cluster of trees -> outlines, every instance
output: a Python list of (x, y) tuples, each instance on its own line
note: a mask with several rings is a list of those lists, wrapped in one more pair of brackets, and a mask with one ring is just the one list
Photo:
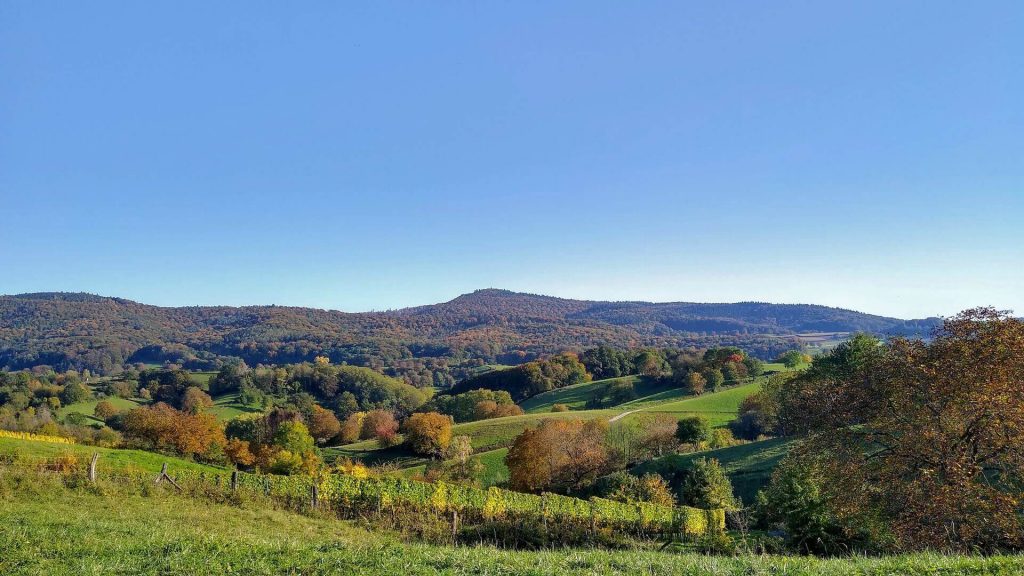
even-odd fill
[(812, 357), (808, 354), (797, 349), (788, 350), (777, 357), (776, 362), (782, 363), (789, 369), (795, 368), (801, 365), (810, 364), (812, 361)]
[(521, 363), (564, 350), (580, 350), (600, 343), (622, 348), (639, 345), (659, 347), (741, 346), (760, 358), (773, 358), (795, 342), (778, 336), (808, 331), (844, 331), (867, 330), (883, 333), (919, 332), (930, 327), (930, 321), (906, 322), (822, 307), (749, 303), (728, 305), (609, 303), (576, 301), (486, 289), (446, 303), (404, 310), (358, 314), (278, 306), (161, 308), (119, 299), (80, 294), (53, 293), (0, 296), (0, 316), (8, 320), (0, 329), (0, 368), (14, 370), (50, 365), (59, 371), (88, 369), (103, 375), (115, 374), (136, 363), (171, 363), (190, 370), (216, 370), (226, 364), (244, 361), (252, 366), (308, 362), (321, 353), (335, 362), (378, 369), (417, 387), (445, 387), (467, 376), (466, 362)]
[(322, 405), (331, 408), (342, 418), (346, 418), (353, 413), (361, 411), (382, 410), (392, 411), (401, 417), (410, 414), (428, 400), (428, 393), (404, 382), (367, 368), (343, 365), (333, 365), (323, 361), (311, 363), (296, 364), (270, 368), (250, 368), (243, 363), (233, 364), (222, 369), (210, 380), (210, 390), (216, 395), (236, 391), (249, 397), (274, 396), (287, 396), (305, 392)]
[[(314, 435), (307, 423), (308, 416), (294, 410), (276, 408), (264, 414), (248, 414), (239, 416), (228, 422), (224, 433), (228, 439), (227, 454), (231, 461), (238, 465), (279, 474), (312, 473), (318, 468), (319, 462)], [(333, 428), (340, 428), (335, 419)]]
[[(509, 487), (526, 493), (547, 491), (585, 496), (596, 495), (625, 502), (679, 503), (706, 508), (735, 508), (738, 504), (733, 494), (732, 486), (719, 463), (714, 460), (698, 459), (688, 468), (675, 472), (667, 479), (657, 474), (635, 476), (623, 471), (632, 460), (624, 451), (622, 431), (617, 431), (602, 420), (544, 420), (538, 427), (526, 430), (516, 438), (505, 459), (510, 472)], [(675, 449), (682, 441), (695, 442), (692, 423), (660, 415), (656, 420), (640, 422), (634, 429), (648, 433), (629, 438), (631, 445), (646, 445), (651, 452)], [(709, 436), (707, 421), (697, 424)]]
[[(194, 380), (190, 372), (180, 369), (151, 369), (142, 371), (138, 375), (138, 394), (140, 398), (151, 399), (156, 402), (162, 402), (180, 410), (195, 414), (200, 412), (213, 405), (213, 401), (209, 394), (204, 389), (206, 385), (201, 385)], [(110, 389), (113, 391), (118, 387), (114, 386)]]
[(452, 395), (439, 395), (419, 409), (426, 412), (434, 411), (451, 416), (458, 423), (523, 414), (523, 410), (514, 402), (509, 392), (505, 390), (494, 391), (482, 388)]
[(763, 362), (747, 354), (739, 348), (733, 347), (711, 348), (699, 356), (686, 352), (679, 352), (667, 358), (672, 371), (671, 377), (681, 386), (689, 389), (695, 394), (700, 394), (707, 390), (715, 391), (724, 384), (735, 384), (747, 378), (760, 376), (764, 370)]
[(129, 446), (163, 452), (170, 452), (208, 462), (223, 463), (225, 459), (225, 448), (227, 444), (223, 427), (214, 416), (206, 413), (191, 413), (178, 410), (161, 401), (151, 406), (143, 406), (135, 408), (122, 414), (116, 413), (109, 417), (119, 417), (120, 421), (118, 426), (122, 431)]
[(801, 375), (774, 384), (747, 413), (764, 420), (766, 428), (803, 439), (780, 466), (759, 502), (766, 521), (783, 524), (794, 546), (805, 551), (830, 553), (852, 549), (906, 549), (979, 550), (1018, 549), (1024, 546), (1024, 444), (1019, 440), (1024, 427), (1024, 321), (988, 308), (967, 311), (946, 321), (931, 341), (896, 337), (885, 343), (861, 334), (818, 359)]
[(120, 434), (109, 427), (88, 425), (86, 416), (71, 413), (63, 424), (57, 420), (57, 412), (63, 407), (90, 399), (92, 394), (87, 386), (83, 384), (83, 379), (89, 377), (88, 372), (81, 374), (71, 370), (59, 373), (48, 370), (41, 369), (33, 371), (0, 372), (0, 429), (74, 438), (80, 442), (112, 447), (120, 442)]
[(489, 372), (464, 380), (451, 388), (450, 394), (454, 395), (482, 388), (491, 390), (508, 392), (516, 402), (543, 392), (583, 382), (589, 381), (591, 377), (577, 355), (572, 353), (563, 353), (541, 360), (532, 361), (511, 368)]

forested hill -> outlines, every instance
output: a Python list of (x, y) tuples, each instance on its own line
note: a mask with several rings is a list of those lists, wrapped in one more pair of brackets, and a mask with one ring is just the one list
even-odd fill
[(580, 301), (490, 289), (467, 294), (445, 303), (385, 312), (352, 313), (283, 306), (211, 307), (157, 307), (122, 299), (75, 293), (47, 293), (0, 296), (0, 368), (17, 369), (41, 365), (109, 372), (128, 362), (176, 361), (201, 365), (213, 365), (233, 356), (252, 364), (306, 361), (325, 353), (334, 361), (379, 367), (414, 358), (475, 358), (490, 362), (516, 363), (544, 354), (602, 344), (622, 347), (739, 345), (764, 358), (794, 345), (797, 333), (866, 331), (878, 334), (927, 334), (936, 323), (935, 319), (905, 321), (824, 306), (753, 303), (717, 304)]

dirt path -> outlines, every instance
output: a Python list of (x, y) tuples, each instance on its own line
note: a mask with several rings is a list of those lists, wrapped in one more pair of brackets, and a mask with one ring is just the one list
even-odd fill
[(608, 420), (608, 423), (613, 423), (624, 417), (637, 412), (644, 410), (643, 408), (639, 408), (641, 409), (636, 409), (624, 412), (613, 417)]

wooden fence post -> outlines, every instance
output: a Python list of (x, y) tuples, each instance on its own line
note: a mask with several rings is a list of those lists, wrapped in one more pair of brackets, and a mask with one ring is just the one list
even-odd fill
[(97, 461), (99, 457), (99, 453), (94, 453), (91, 459), (89, 467), (88, 476), (90, 483), (95, 484), (96, 480), (96, 473)]
[(459, 518), (457, 510), (453, 509), (452, 514), (452, 538), (453, 542), (456, 540), (458, 531)]
[(168, 466), (166, 462), (164, 462), (160, 473), (155, 480), (155, 483), (159, 484), (162, 480), (166, 480), (172, 484), (178, 491), (182, 491), (182, 489), (173, 478), (170, 477), (167, 472)]
[(237, 490), (238, 470), (233, 470), (231, 476), (231, 491), (234, 492)]
[(314, 482), (311, 487), (311, 505), (312, 509), (316, 509), (318, 506), (318, 487)]
[(548, 495), (546, 492), (541, 494), (542, 504), (541, 509), (542, 519), (545, 537), (546, 539), (548, 536)]

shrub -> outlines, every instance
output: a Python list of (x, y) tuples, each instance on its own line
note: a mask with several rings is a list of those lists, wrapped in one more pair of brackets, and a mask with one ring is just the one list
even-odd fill
[(676, 437), (681, 443), (688, 444), (692, 444), (695, 448), (711, 439), (711, 429), (709, 421), (704, 416), (695, 416), (681, 419), (677, 424)]
[(733, 488), (720, 463), (715, 459), (698, 458), (692, 462), (691, 467), (687, 470), (680, 489), (680, 501), (687, 505), (707, 509), (733, 509), (738, 505), (733, 493)]

